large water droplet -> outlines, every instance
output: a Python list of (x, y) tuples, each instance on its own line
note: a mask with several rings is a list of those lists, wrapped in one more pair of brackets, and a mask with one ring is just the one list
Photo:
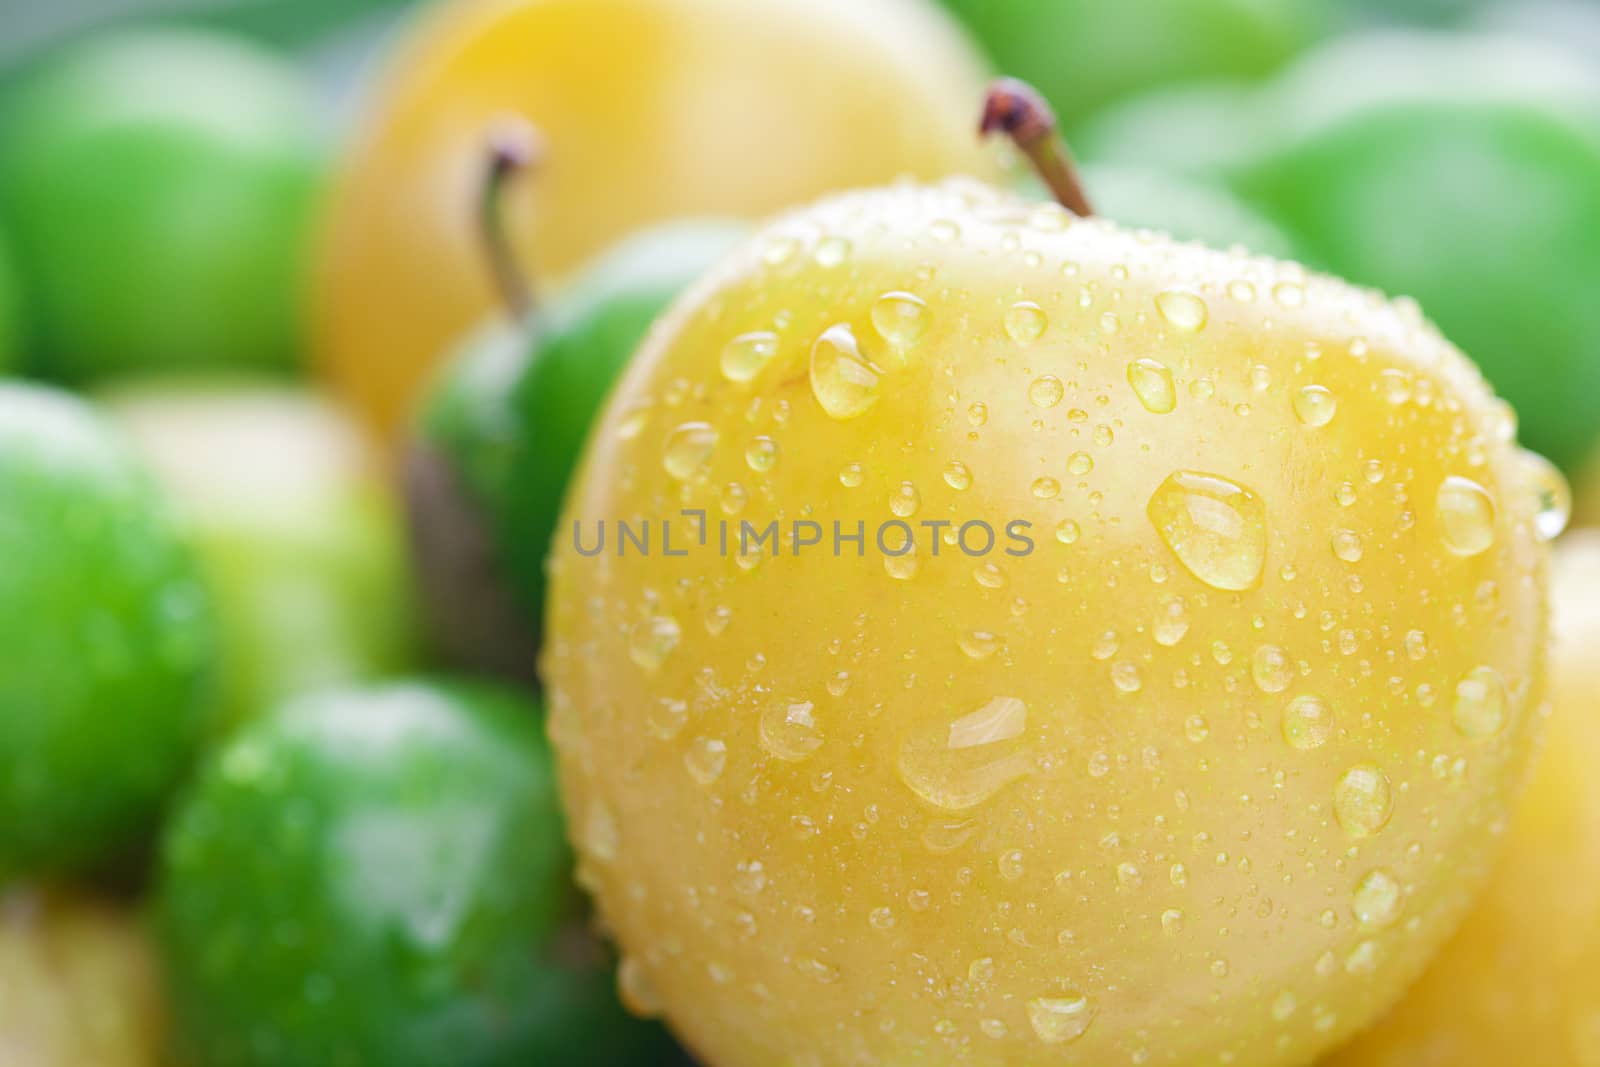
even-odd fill
[(1313, 427), (1323, 427), (1332, 420), (1337, 410), (1337, 400), (1333, 393), (1322, 385), (1308, 385), (1299, 390), (1294, 397), (1292, 403), (1296, 418), (1303, 424)]
[(651, 671), (658, 669), (678, 644), (681, 632), (678, 622), (670, 616), (656, 616), (642, 620), (633, 627), (630, 634), (629, 647), (630, 656), (637, 665)]
[(883, 293), (875, 302), (871, 310), (871, 317), (875, 328), (882, 338), (895, 347), (903, 349), (912, 347), (924, 336), (930, 324), (931, 317), (925, 302), (915, 295), (900, 291)]
[(1377, 833), (1386, 825), (1392, 812), (1392, 796), (1390, 780), (1385, 772), (1375, 764), (1365, 763), (1349, 768), (1335, 786), (1334, 802), (1336, 818), (1345, 831), (1354, 836), (1362, 837)]
[(1061, 401), (1064, 395), (1064, 386), (1060, 379), (1052, 375), (1045, 375), (1034, 380), (1029, 389), (1029, 399), (1036, 407), (1045, 408), (1053, 407)]
[(764, 750), (776, 758), (789, 762), (800, 762), (812, 755), (823, 744), (823, 737), (816, 723), (813, 704), (809, 701), (782, 701), (767, 706), (762, 713), (759, 726), (760, 742)]
[(1355, 887), (1352, 896), (1352, 909), (1359, 923), (1368, 927), (1384, 927), (1390, 925), (1398, 917), (1402, 900), (1402, 887), (1394, 875), (1387, 870), (1380, 868), (1368, 872)]
[(1030, 1024), (1037, 1037), (1046, 1044), (1063, 1044), (1072, 1042), (1082, 1037), (1090, 1027), (1096, 1015), (1087, 998), (1082, 996), (1035, 998), (1027, 1003), (1027, 1011)]
[(1218, 589), (1239, 591), (1251, 588), (1260, 580), (1266, 553), (1265, 506), (1258, 496), (1244, 487), (1220, 476), (1181, 470), (1171, 475), (1157, 490), (1148, 504), (1147, 513), (1160, 535), (1182, 563), (1196, 578)]
[(1167, 366), (1153, 359), (1141, 358), (1131, 362), (1127, 369), (1127, 378), (1142, 406), (1151, 413), (1163, 414), (1172, 412), (1176, 405), (1176, 391), (1172, 375)]
[(1156, 306), (1163, 319), (1178, 329), (1188, 332), (1203, 330), (1208, 318), (1208, 306), (1201, 297), (1189, 291), (1174, 289), (1161, 292), (1155, 299)]
[(1437, 514), (1444, 543), (1450, 551), (1463, 556), (1478, 555), (1490, 547), (1495, 541), (1495, 509), (1493, 499), (1488, 490), (1476, 482), (1462, 476), (1449, 476), (1440, 486), (1437, 496)]
[(1452, 719), (1457, 730), (1465, 737), (1476, 739), (1492, 736), (1500, 731), (1505, 724), (1508, 696), (1506, 684), (1501, 674), (1493, 667), (1485, 665), (1472, 669), (1456, 685)]
[(1262, 645), (1253, 653), (1251, 667), (1252, 677), (1258, 687), (1264, 692), (1273, 693), (1279, 692), (1288, 687), (1293, 677), (1293, 666), (1284, 650), (1275, 645)]
[(1047, 324), (1047, 317), (1038, 304), (1030, 301), (1023, 301), (1015, 304), (1007, 311), (1004, 322), (1006, 333), (1016, 342), (1026, 344), (1036, 341), (1043, 333)]
[(880, 393), (880, 371), (862, 356), (856, 337), (848, 324), (837, 324), (824, 331), (813, 346), (810, 363), (810, 380), (813, 392), (819, 403), (831, 417), (842, 420), (857, 417), (868, 410), (878, 401)]
[(1334, 724), (1331, 710), (1321, 698), (1311, 695), (1301, 695), (1291, 701), (1284, 710), (1282, 721), (1282, 732), (1285, 739), (1292, 747), (1302, 751), (1308, 751), (1321, 747), (1331, 736)]
[(1524, 449), (1521, 453), (1522, 473), (1527, 492), (1532, 498), (1533, 522), (1535, 533), (1540, 540), (1549, 541), (1560, 535), (1570, 521), (1572, 502), (1570, 487), (1562, 473), (1544, 457)]
[(668, 474), (679, 480), (686, 480), (694, 476), (710, 458), (716, 447), (719, 437), (717, 430), (707, 422), (686, 422), (672, 431), (666, 442), (663, 453), (663, 465)]
[(719, 739), (700, 737), (691, 742), (684, 755), (684, 763), (692, 778), (702, 786), (709, 786), (719, 779), (726, 767), (727, 751), (725, 743)]
[(920, 725), (899, 747), (896, 766), (903, 783), (922, 800), (946, 810), (959, 811), (977, 807), (1009, 783), (1029, 773), (1033, 764), (1024, 735), (1027, 721), (1026, 704), (1017, 698), (1001, 696), (955, 721), (935, 721)]
[(734, 382), (746, 382), (752, 380), (773, 357), (778, 350), (779, 339), (777, 335), (769, 331), (758, 331), (743, 334), (730, 341), (721, 352), (720, 367), (725, 377)]

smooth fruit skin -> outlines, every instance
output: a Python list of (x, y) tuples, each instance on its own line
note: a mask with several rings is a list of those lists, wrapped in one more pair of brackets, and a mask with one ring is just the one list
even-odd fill
[(1593, 1062), (1600, 1039), (1594, 1011), (1600, 991), (1600, 934), (1594, 922), (1594, 886), (1600, 874), (1600, 794), (1592, 769), (1600, 749), (1600, 535), (1578, 532), (1558, 545), (1552, 575), (1554, 650), (1551, 669), (1553, 713), (1529, 788), (1519, 802), (1489, 887), (1462, 927), (1400, 1004), (1365, 1035), (1328, 1061), (1328, 1067), (1475, 1067), (1524, 1062), (1549, 1067), (1579, 1067)]
[(124, 908), (79, 893), (37, 886), (12, 886), (0, 898), (0, 1050), (11, 1067), (163, 1067), (167, 1026), (166, 1008), (151, 947), (141, 923)]
[(563, 498), (590, 427), (611, 388), (653, 322), (667, 305), (746, 235), (746, 227), (732, 222), (695, 221), (664, 224), (629, 238), (591, 265), (524, 329), (501, 326), (481, 331), (439, 377), (425, 405), (412, 449), (408, 491), (414, 541), (436, 637), (460, 661), (531, 679), (545, 597), (544, 565)]
[(617, 1064), (664, 1041), (658, 1030), (628, 1019), (616, 1002), (607, 965), (574, 924), (570, 872), (547, 748), (536, 708), (504, 691), (469, 683), (406, 681), (303, 697), (245, 728), (209, 760), (164, 832), (158, 894), (160, 941), (180, 1032), (177, 1046), (199, 1067), (437, 1067), (492, 1067), (563, 1062), (574, 1048), (593, 1054), (586, 1062)]
[(391, 61), (339, 180), (321, 253), (315, 339), (322, 370), (373, 426), (388, 435), (402, 425), (431, 370), (495, 303), (472, 218), (489, 125), (506, 112), (518, 112), (540, 128), (548, 147), (537, 177), (518, 186), (508, 212), (522, 256), (540, 277), (561, 277), (626, 234), (666, 218), (709, 215), (758, 217), (826, 192), (889, 180), (899, 175), (989, 174), (995, 165), (972, 137), (972, 113), (981, 93), (981, 68), (955, 26), (918, 0), (504, 0), (470, 0), (441, 8), (419, 23)]
[(416, 666), (419, 638), (413, 581), (396, 499), (361, 433), (344, 414), (306, 390), (249, 378), (201, 382), (176, 378), (114, 388), (101, 397), (109, 413), (132, 436), (167, 491), (214, 594), (221, 633), (218, 732), (227, 731), (296, 693), (398, 673)]
[[(1175, 244), (958, 182), (848, 194), (776, 222), (675, 306), (642, 348), (594, 431), (575, 487), (556, 544), (544, 668), (563, 793), (584, 876), (625, 954), (622, 974), (636, 1006), (656, 1008), (709, 1067), (885, 1063), (1304, 1064), (1393, 1002), (1467, 910), (1529, 756), (1543, 687), (1545, 553), (1532, 531), (1535, 461), (1510, 444), (1511, 416), (1417, 310), (1284, 263)], [(919, 528), (913, 559), (892, 558), (905, 533), (875, 531), (891, 520), (991, 523), (995, 547), (973, 556)], [(738, 519), (758, 530), (777, 517), (821, 523), (823, 547), (739, 546)], [(616, 520), (656, 519), (651, 554), (618, 549)], [(777, 338), (772, 356), (752, 375), (734, 340), (762, 330)], [(866, 523), (867, 548), (831, 550), (834, 523)], [(1491, 700), (1457, 707), (1456, 684), (1471, 673), (1488, 681)], [(1003, 527), (1028, 520), (1031, 554)], [(684, 508), (706, 512), (704, 546)], [(670, 518), (674, 552), (664, 553), (658, 521)], [(609, 525), (604, 552), (591, 556), (600, 519)], [(735, 521), (723, 554), (717, 521)]]
[(8, 374), (19, 364), (22, 354), (22, 304), (18, 289), (18, 283), (5, 242), (0, 239), (0, 375)]
[(1326, 6), (1318, 0), (1127, 0), (1110, 4), (1093, 0), (944, 0), (945, 6), (963, 20), (1003, 72), (1034, 84), (1045, 94), (1068, 129), (1117, 100), (1156, 87), (1213, 78), (1255, 78), (1271, 74), (1315, 38), (1327, 16)]
[(0, 584), (0, 646), (6, 650), (0, 677), (0, 880), (19, 873), (76, 866), (103, 859), (146, 829), (192, 753), (209, 711), (216, 628), (209, 596), (161, 496), (127, 441), (82, 401), (40, 386), (0, 385)]
[(1196, 241), (1221, 250), (1240, 245), (1259, 255), (1288, 259), (1294, 257), (1294, 241), (1281, 227), (1228, 190), (1224, 184), (1178, 173), (1122, 164), (1096, 164), (1083, 167), (1084, 183), (1094, 191), (1095, 213), (1130, 229), (1154, 229), (1183, 241)]
[(315, 109), (297, 74), (277, 57), (226, 36), (167, 29), (92, 38), (42, 62), (0, 111), (0, 213), (11, 233), (19, 270), (27, 284), (35, 370), (54, 378), (80, 382), (153, 369), (288, 368), (298, 363), (303, 347), (302, 291), (322, 167)]

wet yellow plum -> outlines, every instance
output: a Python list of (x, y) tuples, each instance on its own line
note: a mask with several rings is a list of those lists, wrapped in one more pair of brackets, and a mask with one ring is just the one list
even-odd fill
[(1553, 714), (1529, 789), (1519, 803), (1491, 884), (1462, 927), (1407, 996), (1369, 1032), (1328, 1060), (1328, 1067), (1494, 1067), (1518, 1062), (1550, 1067), (1584, 1067), (1600, 1059), (1600, 929), (1595, 920), (1594, 887), (1600, 876), (1600, 780), (1593, 771), (1600, 756), (1600, 534), (1585, 530), (1562, 542), (1556, 554), (1552, 580), (1554, 648), (1551, 672)]
[(537, 182), (513, 193), (507, 214), (514, 244), (538, 275), (562, 276), (619, 238), (651, 222), (685, 215), (758, 217), (827, 192), (913, 175), (990, 174), (995, 163), (975, 145), (965, 120), (980, 87), (981, 64), (951, 21), (923, 0), (466, 0), (438, 6), (420, 20), (390, 60), (336, 182), (316, 285), (315, 346), (324, 374), (373, 427), (389, 433), (402, 421), (429, 371), (495, 301), (472, 225), (485, 130), (507, 111), (522, 114), (543, 131), (548, 159)]
[(10, 1067), (156, 1067), (163, 1063), (166, 1016), (154, 960), (144, 934), (132, 917), (114, 905), (67, 892), (14, 886), (0, 895), (0, 1062)]
[[(592, 434), (554, 550), (544, 673), (581, 876), (624, 952), (623, 992), (638, 1009), (659, 1013), (711, 1067), (871, 1064), (1303, 1064), (1369, 1023), (1419, 974), (1487, 878), (1494, 837), (1528, 763), (1544, 686), (1546, 516), (1534, 483), (1545, 468), (1514, 444), (1513, 421), (1473, 368), (1414, 308), (1280, 262), (1181, 244), (957, 180), (843, 194), (779, 219), (681, 300), (645, 344)], [(728, 375), (720, 357), (729, 344), (758, 332), (772, 351), (755, 373)], [(746, 462), (754, 441), (770, 442), (771, 462)]]

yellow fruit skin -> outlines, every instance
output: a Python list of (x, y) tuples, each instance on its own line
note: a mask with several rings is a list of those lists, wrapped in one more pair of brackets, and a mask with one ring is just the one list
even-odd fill
[(1600, 1062), (1600, 918), (1595, 907), (1595, 886), (1600, 883), (1600, 781), (1594, 770), (1600, 758), (1600, 533), (1579, 532), (1562, 543), (1555, 556), (1553, 591), (1554, 651), (1551, 668), (1553, 711), (1527, 794), (1520, 800), (1490, 885), (1461, 928), (1399, 1005), (1366, 1034), (1327, 1061), (1328, 1067), (1502, 1067), (1509, 1064), (1536, 1064), (1540, 1067), (1584, 1067)]
[[(545, 668), (566, 807), (589, 885), (624, 952), (632, 1002), (658, 1008), (710, 1067), (888, 1064), (1302, 1064), (1376, 1017), (1419, 972), (1468, 907), (1529, 756), (1543, 686), (1545, 549), (1534, 537), (1524, 455), (1506, 439), (1510, 420), (1473, 368), (1411, 309), (1284, 264), (1181, 246), (955, 182), (848, 194), (777, 222), (678, 303), (646, 342), (593, 434), (555, 549)], [(696, 546), (683, 507), (742, 518), (878, 524), (909, 513), (914, 520), (1032, 521), (1033, 554), (974, 558), (919, 534), (915, 573), (849, 547), (742, 560)], [(1219, 588), (1183, 562), (1150, 519), (1152, 497), (1184, 470), (1232, 480), (1261, 508), (1261, 538), (1202, 500), (1187, 512), (1265, 557), (1253, 583), (1233, 552), (1186, 554)], [(852, 418), (830, 417), (812, 384), (814, 342), (843, 324), (882, 373), (872, 402)], [(1446, 550), (1435, 499), (1447, 476), (1471, 477), (1495, 500), (1490, 546), (1472, 557)], [(621, 518), (675, 517), (674, 552), (579, 555), (571, 526)], [(1507, 684), (1500, 730), (1472, 739), (1453, 725), (1457, 681), (1488, 666)], [(876, 332), (874, 306), (892, 290), (926, 302), (921, 340), (898, 352)], [(756, 330), (777, 335), (772, 359), (742, 384), (721, 371), (727, 342)], [(1298, 697), (1318, 697), (1333, 727), (1293, 718), (1303, 750), (1285, 740), (1285, 712)], [(1152, 408), (1168, 407), (1150, 381), (1172, 376), (1171, 412), (1154, 414), (1129, 382), (1139, 359)], [(1321, 425), (1327, 404), (1295, 400), (1309, 384), (1327, 388), (1337, 408)], [(776, 462), (746, 459), (759, 435), (776, 443)], [(1068, 518), (1081, 531), (1069, 545), (1052, 534)], [(1035, 496), (1039, 478), (1060, 482), (1054, 498)]]
[(131, 917), (115, 907), (85, 897), (27, 887), (13, 887), (0, 896), (0, 1063), (15, 1067), (156, 1067), (161, 1063), (166, 1031), (166, 1012), (152, 955), (144, 934)]
[(757, 217), (828, 192), (913, 175), (990, 174), (996, 164), (973, 135), (983, 71), (961, 36), (933, 5), (911, 0), (514, 0), (466, 0), (445, 5), (420, 23), (390, 64), (336, 185), (317, 279), (315, 344), (322, 369), (376, 428), (391, 432), (405, 416), (428, 371), (495, 302), (473, 222), (487, 130), (498, 116), (518, 112), (538, 125), (546, 143), (546, 162), (512, 193), (508, 213), (520, 253), (539, 277), (559, 277), (614, 240), (655, 220), (690, 215)]
[(1573, 524), (1580, 526), (1600, 526), (1600, 453), (1597, 454), (1578, 475), (1574, 489)]

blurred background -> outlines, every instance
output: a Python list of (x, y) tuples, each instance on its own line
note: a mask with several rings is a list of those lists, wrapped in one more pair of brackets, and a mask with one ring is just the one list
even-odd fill
[[(1600, 5), (1576, 0), (287, 0), (9, 0), (0, 11), (0, 558), (17, 573), (0, 579), (0, 827), (0, 870), (0, 1067), (283, 1064), (682, 1063), (663, 1032), (622, 1012), (649, 1004), (589, 930), (554, 798), (533, 665), (543, 594), (542, 553), (589, 418), (653, 315), (755, 219), (836, 188), (962, 171), (1014, 182), (973, 133), (983, 80), (996, 71), (1032, 80), (1053, 102), (1101, 213), (1130, 225), (1291, 258), (1419, 302), (1517, 410), (1522, 440), (1569, 475), (1578, 522), (1600, 520)], [(377, 811), (399, 836), (364, 838), (365, 875), (315, 860), (354, 815)], [(544, 147), (538, 172), (488, 185), (488, 143)], [(538, 344), (517, 329), (527, 288), (538, 289)], [(495, 844), (462, 855), (458, 842), (477, 833)], [(182, 559), (156, 573), (168, 539)]]

